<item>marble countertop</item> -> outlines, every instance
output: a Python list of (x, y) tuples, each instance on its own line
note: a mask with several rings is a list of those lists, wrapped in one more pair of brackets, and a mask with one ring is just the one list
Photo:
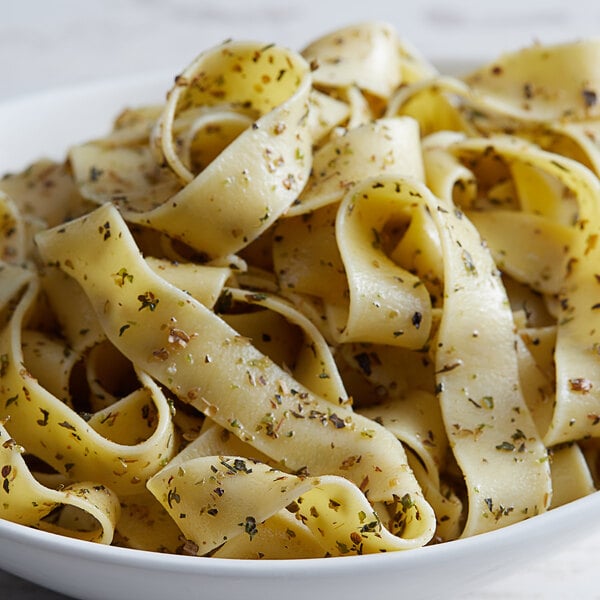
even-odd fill
[[(388, 21), (428, 57), (437, 62), (457, 61), (461, 63), (491, 59), (503, 51), (528, 45), (535, 41), (550, 42), (571, 40), (600, 34), (600, 4), (594, 0), (541, 0), (492, 2), (464, 0), (423, 0), (411, 3), (394, 0), (345, 1), (249, 0), (106, 0), (94, 2), (75, 0), (21, 0), (17, 2), (2, 2), (0, 21), (0, 103), (50, 88), (136, 74), (170, 70), (175, 74), (200, 51), (229, 38), (257, 39), (300, 48), (317, 35), (347, 24), (368, 19)], [(532, 563), (525, 569), (517, 569), (509, 576), (479, 588), (463, 598), (488, 600), (510, 598), (514, 600), (554, 599), (569, 597), (588, 599), (600, 597), (595, 578), (600, 550), (600, 527), (583, 540), (572, 544), (562, 541), (550, 558)], [(0, 596), (9, 600), (57, 600), (63, 597), (0, 571)]]

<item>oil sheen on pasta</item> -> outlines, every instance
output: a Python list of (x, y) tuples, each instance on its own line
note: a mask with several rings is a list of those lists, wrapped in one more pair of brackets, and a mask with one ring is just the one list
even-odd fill
[(245, 559), (323, 557), (405, 550), (482, 533), (521, 521), (596, 491), (600, 426), (600, 259), (599, 40), (518, 49), (462, 77), (442, 74), (386, 23), (364, 23), (321, 36), (299, 52), (269, 43), (230, 41), (202, 53), (176, 77), (164, 104), (124, 108), (104, 137), (71, 147), (63, 163), (41, 160), (0, 180), (1, 237), (0, 302), (0, 518), (89, 541), (162, 552)]

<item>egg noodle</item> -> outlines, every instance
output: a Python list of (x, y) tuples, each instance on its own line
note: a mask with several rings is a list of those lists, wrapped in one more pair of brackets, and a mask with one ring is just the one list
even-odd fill
[(600, 411), (600, 40), (531, 47), (505, 55), (462, 78), (442, 75), (386, 24), (365, 23), (324, 35), (299, 53), (276, 45), (230, 41), (199, 55), (175, 80), (163, 105), (125, 108), (106, 137), (72, 147), (64, 164), (41, 160), (0, 180), (1, 235), (0, 302), (0, 518), (94, 542), (155, 551), (230, 558), (301, 558), (406, 550), (502, 528), (593, 492), (597, 487)]

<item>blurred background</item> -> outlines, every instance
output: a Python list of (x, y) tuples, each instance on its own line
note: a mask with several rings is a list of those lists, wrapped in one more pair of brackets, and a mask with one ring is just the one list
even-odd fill
[(535, 41), (549, 43), (600, 34), (600, 3), (590, 0), (506, 0), (499, 2), (468, 0), (421, 0), (413, 2), (398, 0), (216, 0), (103, 0), (97, 3), (74, 0), (0, 0), (0, 99), (61, 85), (168, 69), (179, 70), (201, 51), (230, 37), (282, 43), (294, 49), (300, 49), (313, 38), (338, 27), (366, 19), (385, 20), (394, 25), (402, 37), (417, 45), (426, 56), (437, 62), (456, 61), (462, 63), (494, 58), (500, 52), (528, 45)]
[[(600, 2), (593, 0), (505, 0), (498, 2), (467, 0), (422, 0), (411, 2), (399, 0), (216, 0), (106, 0), (91, 2), (76, 0), (0, 0), (0, 102), (49, 89), (115, 78), (125, 78), (158, 72), (176, 74), (201, 51), (229, 38), (277, 42), (298, 50), (316, 37), (342, 26), (365, 20), (380, 20), (390, 22), (402, 36), (440, 67), (451, 65), (459, 71), (480, 62), (491, 60), (500, 53), (539, 42), (552, 43), (600, 35)], [(571, 546), (560, 545), (551, 559), (532, 563), (501, 580), (473, 591), (466, 600), (576, 598), (600, 598), (594, 581), (600, 547), (600, 534), (593, 534), (589, 539)], [(57, 600), (62, 597), (0, 572), (0, 597), (12, 600)]]

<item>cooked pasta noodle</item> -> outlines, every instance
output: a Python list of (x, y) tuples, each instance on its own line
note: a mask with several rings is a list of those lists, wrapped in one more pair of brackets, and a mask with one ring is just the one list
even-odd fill
[[(462, 78), (441, 74), (386, 24), (364, 23), (322, 36), (299, 53), (277, 45), (231, 41), (201, 54), (177, 78), (163, 105), (125, 109), (105, 137), (72, 147), (64, 164), (45, 160), (0, 180), (1, 237), (0, 322), (0, 518), (90, 541), (155, 551), (240, 559), (322, 557), (406, 550), (502, 528), (591, 493), (596, 489), (600, 422), (600, 305), (598, 301), (600, 232), (597, 128), (600, 44), (595, 40), (514, 51)], [(557, 88), (556, 68), (570, 74)]]

